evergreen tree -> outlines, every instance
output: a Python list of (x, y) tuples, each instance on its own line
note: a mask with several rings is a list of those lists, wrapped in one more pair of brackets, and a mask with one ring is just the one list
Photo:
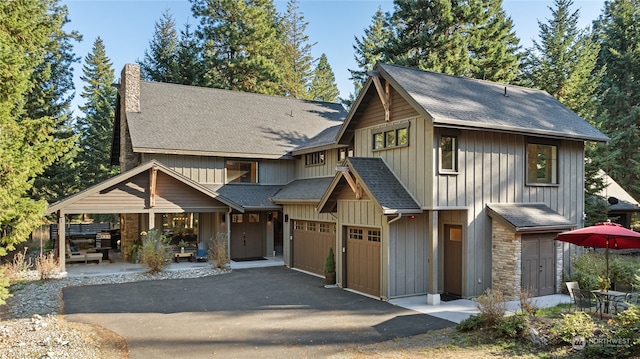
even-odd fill
[(549, 8), (553, 17), (546, 23), (538, 22), (540, 43), (534, 39), (532, 48), (527, 50), (523, 68), (523, 81), (526, 86), (534, 87), (546, 91), (576, 113), (587, 120), (592, 121), (595, 114), (595, 102), (593, 101), (602, 73), (596, 70), (596, 63), (600, 47), (588, 30), (578, 30), (579, 10), (571, 11), (573, 0), (554, 0), (555, 9)]
[[(74, 94), (73, 72), (72, 64), (80, 60), (74, 55), (72, 41), (80, 41), (82, 37), (76, 31), (66, 32), (60, 27), (54, 31), (45, 47), (46, 51), (43, 62), (35, 67), (31, 80), (34, 85), (27, 94), (25, 108), (27, 118), (36, 118), (47, 116), (57, 119), (54, 125), (54, 139), (70, 143), (75, 141), (75, 134), (70, 123), (71, 115), (71, 104)], [(36, 177), (32, 191), (32, 197), (37, 200), (44, 199), (50, 203), (54, 202), (75, 192), (75, 172), (73, 166), (75, 151), (72, 149), (45, 169), (44, 173)], [(63, 26), (68, 23), (68, 9), (64, 6), (59, 6), (55, 3), (51, 3), (50, 12)]]
[(176, 83), (178, 42), (178, 38), (174, 20), (169, 10), (165, 10), (162, 15), (161, 19), (155, 23), (155, 29), (153, 37), (149, 44), (149, 49), (145, 50), (143, 61), (137, 61), (140, 66), (141, 76), (145, 80), (170, 83)]
[(282, 80), (283, 92), (288, 96), (296, 98), (307, 98), (307, 88), (312, 75), (312, 68), (313, 58), (311, 54), (311, 49), (314, 44), (309, 43), (309, 37), (304, 33), (309, 22), (305, 22), (303, 14), (299, 12), (298, 0), (289, 0), (287, 4), (287, 10), (283, 19), (284, 41), (284, 61), (285, 69)]
[(335, 82), (335, 76), (325, 54), (323, 53), (320, 58), (317, 66), (315, 69), (314, 74), (309, 91), (309, 99), (314, 101), (333, 102), (338, 102), (339, 91)]
[(508, 83), (516, 79), (521, 58), (519, 40), (515, 34), (513, 22), (506, 14), (502, 7), (502, 0), (487, 0), (483, 1), (469, 1), (471, 12), (477, 20), (469, 33), (467, 41), (470, 55), (470, 77), (504, 83)]
[(491, 81), (508, 82), (515, 79), (516, 73), (515, 67), (519, 60), (518, 51), (520, 42), (514, 35), (512, 21), (503, 13), (501, 0), (482, 1), (420, 0), (394, 0), (394, 12), (390, 18), (390, 28), (394, 35), (389, 43), (383, 50), (383, 57), (389, 62), (405, 66), (460, 76), (483, 78)]
[(202, 63), (202, 57), (200, 45), (195, 35), (195, 33), (190, 30), (190, 25), (187, 23), (181, 32), (176, 55), (176, 68), (175, 83), (186, 85), (200, 86), (204, 86), (204, 69)]
[(192, 4), (192, 13), (200, 22), (197, 33), (203, 44), (206, 82), (213, 87), (249, 92), (269, 94), (283, 94), (280, 86), (283, 66), (281, 60), (283, 52), (281, 24), (272, 0), (223, 0), (214, 2), (206, 0), (190, 0)]
[(598, 65), (604, 72), (599, 90), (599, 107), (596, 121), (601, 130), (611, 138), (606, 169), (609, 175), (631, 194), (635, 198), (640, 198), (640, 83), (640, 25), (640, 0), (614, 0), (605, 3), (604, 12), (595, 23), (595, 31), (601, 44)]
[(115, 106), (117, 91), (112, 85), (115, 77), (111, 61), (107, 56), (102, 39), (98, 37), (95, 41), (91, 51), (84, 60), (82, 80), (86, 83), (81, 94), (85, 102), (80, 108), (85, 115), (76, 119), (76, 132), (79, 133), (77, 164), (81, 189), (83, 189), (100, 182), (118, 173), (117, 168), (111, 167), (110, 162), (111, 139), (115, 114)]
[[(49, 116), (28, 117), (26, 103), (32, 88), (38, 84), (33, 84), (35, 69), (43, 66), (52, 40), (60, 35), (65, 19), (56, 9), (57, 1), (0, 1), (0, 159), (0, 240), (0, 256), (6, 255), (8, 251), (15, 249), (15, 245), (26, 240), (33, 229), (40, 225), (46, 202), (33, 200), (28, 195), (37, 176), (73, 145), (73, 141), (56, 139), (54, 135), (54, 127), (60, 120)], [(0, 302), (7, 298), (6, 283), (0, 283)]]
[(361, 90), (368, 77), (367, 72), (371, 70), (379, 62), (384, 61), (382, 49), (387, 45), (392, 35), (387, 21), (387, 17), (380, 6), (372, 18), (372, 24), (364, 30), (365, 34), (361, 39), (354, 35), (355, 44), (353, 47), (355, 53), (354, 58), (358, 66), (355, 70), (349, 69), (351, 76), (350, 80), (353, 80), (355, 90), (355, 94), (351, 94), (349, 100), (344, 101), (349, 107), (355, 100), (356, 96)]

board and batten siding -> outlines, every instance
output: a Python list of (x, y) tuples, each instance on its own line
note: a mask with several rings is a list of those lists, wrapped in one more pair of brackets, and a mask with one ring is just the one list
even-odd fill
[(338, 149), (330, 149), (324, 150), (325, 154), (325, 160), (324, 164), (318, 165), (305, 165), (305, 159), (306, 155), (304, 154), (295, 160), (295, 175), (296, 179), (302, 179), (334, 176), (336, 172), (336, 168), (339, 164), (338, 157)]
[(428, 288), (428, 245), (429, 241), (428, 234), (428, 216), (424, 214), (422, 215), (417, 215), (412, 219), (407, 217), (403, 217), (396, 221), (388, 225), (389, 257), (389, 298), (412, 295), (421, 295), (426, 293)]
[[(434, 187), (424, 179), (433, 177), (434, 159), (432, 155), (433, 139), (433, 128), (427, 125), (422, 117), (413, 117), (380, 124), (365, 128), (361, 128), (355, 131), (355, 157), (379, 157), (383, 159), (421, 206), (429, 206), (434, 192)], [(388, 126), (392, 126), (402, 122), (407, 122), (409, 129), (409, 146), (377, 150), (373, 151), (373, 134), (383, 130)]]
[[(377, 93), (375, 87), (371, 86), (367, 95), (369, 102), (364, 110), (359, 116), (357, 128), (364, 128), (385, 123), (385, 112), (381, 102)], [(391, 97), (390, 122), (394, 121), (418, 116), (418, 112), (394, 89), (390, 87)]]
[[(143, 163), (154, 158), (169, 168), (199, 183), (206, 184), (225, 184), (225, 164), (226, 158), (221, 157), (182, 155), (152, 154), (144, 154)], [(259, 175), (258, 180), (260, 184), (286, 184), (294, 179), (295, 167), (295, 161), (290, 159), (276, 160), (259, 159), (258, 170)], [(243, 161), (248, 161), (248, 159), (237, 159)]]

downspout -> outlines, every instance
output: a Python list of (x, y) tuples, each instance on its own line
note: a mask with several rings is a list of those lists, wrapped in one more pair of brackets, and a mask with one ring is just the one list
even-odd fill
[(396, 216), (398, 217), (393, 218), (386, 223), (389, 224), (390, 224), (398, 220), (402, 217), (402, 213), (400, 213)]
[(231, 223), (231, 217), (232, 209), (230, 206), (229, 209), (227, 213), (225, 214), (226, 216), (227, 236), (227, 252), (228, 258), (231, 258), (230, 249), (230, 243), (231, 229), (230, 231)]

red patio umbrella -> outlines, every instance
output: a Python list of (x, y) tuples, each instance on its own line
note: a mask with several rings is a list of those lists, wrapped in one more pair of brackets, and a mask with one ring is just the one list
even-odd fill
[(640, 249), (640, 233), (631, 230), (624, 227), (619, 224), (611, 222), (600, 222), (592, 226), (570, 231), (559, 233), (555, 239), (585, 247), (605, 248), (606, 268), (606, 278), (608, 279), (609, 266), (608, 255), (609, 249)]

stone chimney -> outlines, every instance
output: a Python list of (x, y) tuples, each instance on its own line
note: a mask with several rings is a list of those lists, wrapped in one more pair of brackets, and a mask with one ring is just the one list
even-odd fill
[(121, 74), (120, 94), (123, 100), (123, 108), (125, 112), (140, 112), (140, 66), (133, 64), (125, 64)]
[(119, 153), (120, 163), (120, 171), (124, 172), (135, 167), (139, 164), (139, 156), (134, 152), (129, 130), (127, 113), (141, 113), (140, 98), (140, 69), (138, 65), (132, 64), (126, 64), (121, 73), (120, 83), (118, 89), (120, 101), (120, 149)]

